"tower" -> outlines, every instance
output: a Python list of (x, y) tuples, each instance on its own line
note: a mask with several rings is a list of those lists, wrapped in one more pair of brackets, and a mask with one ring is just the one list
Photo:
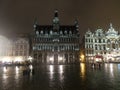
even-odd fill
[(59, 30), (59, 24), (58, 11), (56, 9), (54, 13), (53, 24), (53, 31), (56, 32)]

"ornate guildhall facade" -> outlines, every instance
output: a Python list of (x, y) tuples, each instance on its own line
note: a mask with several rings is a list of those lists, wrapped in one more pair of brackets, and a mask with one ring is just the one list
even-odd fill
[(78, 23), (79, 22), (75, 21), (74, 25), (61, 25), (58, 16), (58, 11), (56, 10), (54, 14), (53, 22), (52, 25), (38, 25), (37, 21), (36, 23), (35, 21), (34, 28), (34, 32), (32, 42), (32, 54), (34, 59), (37, 63), (52, 64), (68, 64), (79, 63), (79, 52), (80, 48), (79, 47), (79, 43), (80, 37), (78, 27)]
[(85, 53), (86, 61), (89, 62), (120, 62), (120, 36), (118, 32), (119, 31), (117, 31), (113, 28), (112, 24), (110, 24), (110, 28), (106, 31), (101, 30), (103, 29), (98, 29), (93, 33), (89, 30), (90, 31), (86, 32), (85, 37)]

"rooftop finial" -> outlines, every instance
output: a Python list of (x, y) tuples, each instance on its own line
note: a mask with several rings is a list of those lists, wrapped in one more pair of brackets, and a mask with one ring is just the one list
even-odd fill
[(58, 10), (56, 9), (54, 13), (54, 17), (58, 17)]
[(75, 17), (75, 25), (79, 24), (78, 23), (78, 21)]
[(113, 26), (111, 22), (110, 24), (110, 28), (113, 28)]
[(90, 28), (88, 28), (88, 31), (90, 31)]

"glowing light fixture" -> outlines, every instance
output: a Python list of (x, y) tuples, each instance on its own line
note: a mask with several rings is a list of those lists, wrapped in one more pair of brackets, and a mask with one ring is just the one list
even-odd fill
[(54, 58), (52, 57), (51, 56), (49, 60), (52, 62), (54, 61)]
[(62, 59), (63, 61), (63, 57), (59, 57), (60, 62)]
[(7, 62), (5, 63), (11, 62), (10, 58), (8, 57), (4, 57), (2, 60), (3, 63)]
[(84, 54), (83, 54), (80, 56), (81, 60), (80, 58), (81, 62), (84, 62), (85, 58)]

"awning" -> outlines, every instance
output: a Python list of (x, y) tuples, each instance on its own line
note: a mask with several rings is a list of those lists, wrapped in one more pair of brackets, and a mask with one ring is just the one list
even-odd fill
[(95, 58), (102, 58), (104, 57), (100, 55), (96, 55)]

